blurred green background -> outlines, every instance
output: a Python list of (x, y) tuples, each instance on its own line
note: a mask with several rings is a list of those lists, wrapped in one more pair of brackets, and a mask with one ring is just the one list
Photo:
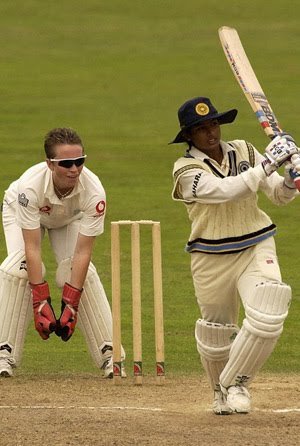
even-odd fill
[[(189, 255), (184, 253), (184, 246), (189, 234), (190, 227), (184, 206), (171, 200), (173, 162), (184, 152), (184, 146), (167, 146), (178, 130), (177, 109), (188, 98), (199, 95), (209, 96), (220, 111), (235, 107), (240, 110), (235, 125), (222, 127), (223, 139), (246, 138), (262, 151), (268, 142), (231, 72), (220, 45), (217, 32), (219, 27), (225, 25), (236, 27), (256, 73), (283, 127), (299, 140), (298, 119), (298, 86), (300, 75), (299, 17), (300, 5), (298, 1), (264, 3), (258, 0), (247, 2), (235, 0), (191, 0), (101, 1), (97, 0), (15, 1), (0, 4), (0, 152), (1, 158), (0, 193), (29, 166), (44, 159), (42, 143), (47, 130), (57, 126), (72, 126), (82, 136), (88, 156), (87, 164), (101, 179), (107, 193), (108, 207), (105, 234), (97, 239), (94, 260), (110, 300), (110, 221), (121, 219), (152, 219), (161, 221), (162, 232), (166, 358), (166, 370), (169, 375), (202, 373), (194, 340), (194, 324), (199, 315), (195, 300), (189, 266)], [(276, 240), (284, 280), (292, 285), (294, 298), (284, 332), (274, 352), (263, 370), (286, 373), (300, 371), (299, 356), (300, 341), (298, 316), (300, 307), (299, 252), (299, 199), (284, 208), (277, 208), (261, 196), (260, 204), (272, 217), (279, 228)], [(41, 341), (31, 324), (28, 333), (19, 374), (98, 373), (90, 358), (79, 329), (67, 344), (52, 336), (47, 342)], [(143, 246), (142, 253), (144, 366), (146, 374), (154, 372), (154, 343), (151, 268), (150, 233), (146, 227), (142, 233)], [(125, 227), (122, 234), (123, 321), (123, 343), (131, 360), (130, 283), (128, 232)], [(59, 314), (60, 295), (54, 284), (55, 266), (53, 256), (45, 239), (44, 257), (55, 308)], [(3, 260), (6, 254), (2, 228), (0, 253)]]

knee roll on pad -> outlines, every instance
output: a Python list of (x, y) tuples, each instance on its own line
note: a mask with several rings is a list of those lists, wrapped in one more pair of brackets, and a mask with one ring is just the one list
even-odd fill
[[(25, 253), (23, 250), (19, 250), (12, 253), (7, 256), (0, 266), (0, 270), (9, 275), (13, 277), (16, 277), (20, 279), (24, 279), (28, 280), (26, 260)], [(44, 278), (46, 272), (44, 264), (42, 264), (42, 273)]]
[(6, 259), (4, 260), (0, 266), (0, 270), (9, 275), (13, 277), (16, 277), (20, 279), (26, 279), (26, 281), (28, 277), (27, 275), (27, 271), (25, 253), (23, 250), (19, 250), (8, 255)]
[(197, 349), (200, 355), (203, 356), (209, 360), (221, 360), (228, 357), (228, 353), (232, 343), (237, 334), (239, 330), (239, 326), (232, 324), (226, 324), (226, 325), (215, 323), (209, 322), (202, 319), (198, 319), (196, 323), (195, 334), (197, 345)]
[(256, 286), (255, 292), (247, 302), (246, 301), (245, 310), (246, 318), (244, 322), (245, 328), (251, 333), (260, 337), (278, 337), (282, 331), (284, 321), (287, 316), (289, 307), (291, 300), (291, 288), (286, 284), (278, 282), (271, 282), (267, 281)]

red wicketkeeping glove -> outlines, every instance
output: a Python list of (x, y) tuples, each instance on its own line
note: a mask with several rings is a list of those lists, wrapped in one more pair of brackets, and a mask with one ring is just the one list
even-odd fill
[(48, 283), (46, 282), (39, 284), (30, 284), (32, 296), (34, 319), (35, 327), (39, 334), (43, 340), (47, 340), (50, 334), (55, 331), (56, 327), (56, 318), (52, 307)]
[(57, 324), (55, 332), (57, 336), (61, 337), (62, 341), (68, 341), (74, 332), (77, 321), (78, 308), (82, 291), (78, 289), (73, 287), (69, 284), (65, 283), (62, 294), (61, 314)]

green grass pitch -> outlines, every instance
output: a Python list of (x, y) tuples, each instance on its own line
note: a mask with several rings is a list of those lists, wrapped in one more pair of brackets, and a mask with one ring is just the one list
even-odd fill
[[(189, 255), (184, 253), (184, 245), (189, 233), (189, 224), (184, 206), (171, 200), (173, 163), (185, 148), (167, 146), (178, 130), (177, 109), (187, 98), (199, 95), (208, 95), (221, 111), (234, 107), (240, 110), (235, 124), (223, 127), (223, 139), (245, 138), (262, 151), (268, 142), (231, 72), (219, 43), (217, 29), (225, 24), (237, 28), (255, 71), (283, 127), (300, 141), (297, 96), (300, 73), (299, 23), (300, 3), (274, 0), (272, 5), (256, 0), (243, 4), (238, 0), (195, 0), (133, 1), (65, 0), (48, 3), (35, 0), (17, 1), (0, 4), (0, 99), (0, 148), (1, 160), (0, 193), (29, 166), (44, 159), (42, 144), (45, 133), (55, 126), (71, 126), (77, 130), (85, 142), (88, 166), (99, 175), (107, 192), (108, 206), (105, 234), (97, 240), (94, 259), (110, 300), (110, 221), (120, 219), (152, 219), (161, 221), (162, 232), (166, 358), (166, 371), (170, 374), (192, 374), (201, 371), (194, 341), (194, 324), (199, 315), (194, 296), (189, 267)], [(299, 332), (300, 291), (299, 268), (299, 221), (300, 199), (285, 208), (277, 208), (261, 196), (261, 204), (278, 225), (277, 246), (284, 280), (293, 287), (293, 302), (284, 332), (272, 356), (264, 367), (266, 371), (287, 373), (300, 371), (299, 356), (300, 337)], [(48, 342), (41, 341), (31, 325), (26, 338), (23, 361), (18, 373), (31, 374), (96, 372), (79, 330), (67, 344), (52, 336)], [(145, 372), (152, 373), (154, 368), (150, 236), (146, 228), (143, 232), (143, 327)], [(123, 340), (130, 360), (131, 352), (130, 293), (128, 231), (122, 234), (123, 248)], [(54, 284), (55, 267), (53, 257), (45, 240), (44, 257), (55, 309), (59, 312), (60, 295)], [(5, 244), (1, 228), (0, 256), (5, 258)]]

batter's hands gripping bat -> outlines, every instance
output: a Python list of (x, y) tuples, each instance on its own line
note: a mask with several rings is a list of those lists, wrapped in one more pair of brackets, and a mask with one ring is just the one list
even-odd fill
[[(238, 34), (234, 28), (224, 26), (219, 29), (219, 37), (228, 62), (239, 84), (243, 91), (266, 135), (272, 139), (279, 134), (283, 133), (278, 121), (273, 111), (255, 74), (243, 47)], [(292, 174), (296, 187), (300, 192), (300, 176), (294, 175)]]

